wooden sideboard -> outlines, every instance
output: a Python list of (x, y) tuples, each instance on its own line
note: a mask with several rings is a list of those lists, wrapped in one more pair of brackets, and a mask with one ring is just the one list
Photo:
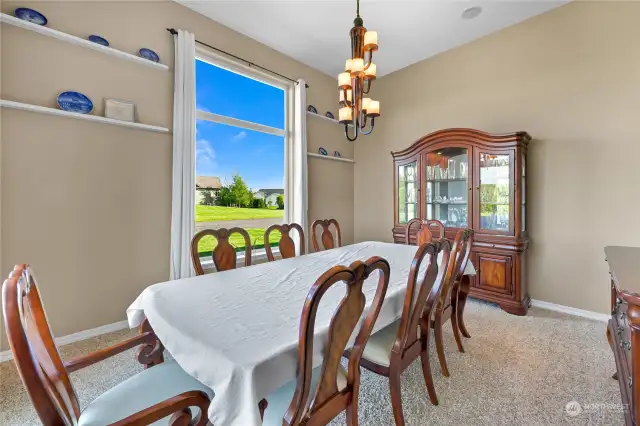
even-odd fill
[[(526, 132), (496, 135), (472, 129), (445, 129), (426, 135), (404, 150), (391, 153), (394, 161), (394, 220), (393, 237), (395, 243), (405, 243), (406, 223), (413, 218), (440, 220), (446, 226), (445, 237), (453, 239), (460, 229), (469, 228), (475, 230), (471, 260), (478, 274), (472, 279), (470, 296), (498, 303), (502, 309), (512, 314), (526, 315), (530, 302), (525, 283), (525, 252), (529, 243), (526, 224), (526, 169), (527, 147), (531, 138)], [(414, 243), (414, 233), (409, 238)]]
[(614, 354), (617, 372), (613, 377), (618, 379), (621, 395), (622, 403), (625, 408), (625, 425), (636, 425), (640, 414), (640, 341), (640, 248), (636, 247), (605, 246), (605, 255), (609, 266), (611, 278), (611, 294), (612, 316), (608, 323), (607, 330), (607, 337)]

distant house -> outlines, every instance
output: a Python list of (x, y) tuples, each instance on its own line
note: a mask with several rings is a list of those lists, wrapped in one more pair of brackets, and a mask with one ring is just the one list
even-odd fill
[(211, 195), (212, 200), (215, 200), (220, 189), (221, 189), (222, 185), (219, 177), (209, 176), (197, 176), (196, 179), (196, 195), (195, 193), (196, 204), (201, 204), (205, 198), (205, 194)]
[(284, 195), (284, 189), (260, 189), (254, 193), (254, 198), (261, 198), (265, 199), (265, 204), (276, 206), (277, 204), (277, 199), (278, 195)]

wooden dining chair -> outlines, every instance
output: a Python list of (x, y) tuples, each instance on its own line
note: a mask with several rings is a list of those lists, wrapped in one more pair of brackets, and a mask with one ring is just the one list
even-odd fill
[[(401, 426), (405, 424), (402, 405), (400, 377), (402, 372), (420, 357), (426, 387), (431, 403), (437, 406), (438, 402), (432, 378), (429, 359), (430, 319), (440, 294), (446, 273), (451, 247), (446, 239), (433, 243), (427, 243), (420, 245), (413, 259), (409, 273), (402, 314), (399, 320), (372, 335), (364, 350), (360, 365), (370, 371), (388, 377), (393, 411), (396, 425)], [(442, 252), (441, 268), (438, 265), (438, 252)], [(424, 263), (424, 275), (419, 274)], [(350, 355), (348, 350), (344, 355)]]
[[(405, 232), (405, 241), (407, 245), (411, 245), (411, 230), (414, 224), (419, 224), (418, 230), (417, 230), (415, 235), (416, 245), (432, 242), (436, 239), (445, 238), (445, 226), (441, 221), (433, 219), (425, 221), (416, 218), (409, 221), (407, 224)], [(434, 235), (434, 230), (438, 233)]]
[[(339, 224), (336, 219), (326, 219), (320, 220), (321, 219), (314, 221), (311, 227), (312, 235), (312, 241), (315, 252), (321, 251), (320, 246), (320, 242), (321, 242), (324, 250), (332, 249), (338, 247), (342, 247), (341, 238), (341, 232)], [(322, 227), (322, 232), (320, 236), (321, 241), (318, 240), (316, 233), (316, 227)], [(336, 231), (337, 241), (337, 245), (330, 227), (333, 223)]]
[(300, 255), (305, 254), (305, 243), (304, 232), (301, 226), (295, 222), (290, 224), (275, 224), (270, 226), (266, 229), (264, 234), (265, 250), (267, 255), (268, 261), (272, 261), (276, 260), (271, 247), (269, 238), (271, 233), (276, 230), (280, 232), (281, 236), (278, 245), (280, 254), (283, 259), (295, 257), (296, 253), (295, 243), (294, 242), (290, 235), (291, 230), (293, 229), (297, 230), (299, 237), (299, 249)]
[(245, 239), (245, 255), (244, 266), (251, 266), (251, 243), (249, 234), (245, 229), (237, 227), (229, 229), (224, 228), (214, 229), (205, 229), (195, 234), (191, 242), (191, 256), (194, 269), (198, 276), (205, 273), (202, 265), (198, 247), (200, 240), (206, 236), (210, 236), (216, 239), (217, 244), (212, 253), (213, 262), (217, 271), (224, 271), (236, 268), (237, 260), (236, 251), (229, 241), (230, 236), (235, 233), (239, 234)]
[(431, 324), (434, 329), (434, 334), (437, 352), (443, 375), (448, 377), (449, 376), (444, 349), (443, 334), (443, 326), (447, 320), (451, 320), (454, 337), (459, 351), (464, 352), (460, 334), (461, 330), (466, 337), (470, 337), (464, 325), (462, 314), (464, 306), (460, 302), (460, 287), (469, 258), (473, 240), (473, 230), (468, 229), (457, 232), (451, 251), (449, 270), (436, 306)]
[[(204, 426), (209, 422), (207, 412), (213, 394), (211, 390), (183, 371), (175, 361), (162, 362), (162, 348), (156, 336), (149, 328), (140, 335), (115, 345), (66, 362), (62, 360), (50, 329), (33, 274), (27, 265), (17, 265), (3, 285), (2, 293), (3, 311), (7, 335), (17, 369), (29, 396), (43, 425), (48, 426), (74, 425), (81, 426), (128, 425), (191, 425)], [(153, 358), (152, 366), (124, 381), (99, 396), (82, 411), (69, 374), (140, 345), (143, 358)]]
[[(309, 291), (301, 314), (297, 363), (297, 378), (279, 389), (267, 397), (268, 406), (264, 415), (263, 425), (277, 426), (319, 426), (326, 425), (341, 412), (346, 410), (346, 423), (350, 426), (358, 426), (358, 399), (360, 380), (360, 360), (383, 303), (389, 281), (390, 269), (388, 262), (380, 257), (372, 257), (365, 262), (357, 261), (348, 266), (335, 266), (318, 278)], [(313, 370), (315, 323), (318, 307), (324, 294), (338, 282), (346, 282), (346, 292), (332, 316), (328, 330), (322, 344), (323, 356), (323, 364)], [(380, 272), (376, 293), (356, 338), (348, 360), (348, 368), (346, 372), (341, 364), (341, 357), (362, 315), (366, 302), (362, 287), (364, 282), (375, 270)]]

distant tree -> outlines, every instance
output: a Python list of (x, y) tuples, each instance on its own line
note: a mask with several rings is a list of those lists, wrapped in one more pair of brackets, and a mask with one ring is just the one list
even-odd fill
[(249, 189), (242, 177), (238, 174), (233, 176), (233, 180), (229, 188), (230, 189), (233, 202), (235, 204), (242, 207), (250, 207), (253, 199), (253, 193)]
[(215, 200), (211, 191), (206, 190), (202, 192), (202, 196), (203, 196), (200, 202), (201, 205), (212, 206), (215, 204)]
[(272, 206), (272, 201), (270, 200), (267, 201), (267, 206), (270, 207)]
[(215, 201), (216, 205), (223, 206), (228, 206), (251, 207), (254, 197), (253, 192), (249, 189), (241, 176), (237, 174), (233, 178), (232, 183), (228, 185), (222, 186)]
[(262, 209), (266, 208), (266, 204), (264, 198), (254, 198), (252, 203), (252, 207), (255, 208), (262, 208)]
[(284, 208), (284, 197), (282, 194), (278, 195), (278, 196), (276, 201), (278, 206), (278, 209), (283, 210)]
[(231, 191), (229, 186), (223, 186), (219, 191), (216, 200), (216, 205), (221, 206), (231, 206), (234, 202)]

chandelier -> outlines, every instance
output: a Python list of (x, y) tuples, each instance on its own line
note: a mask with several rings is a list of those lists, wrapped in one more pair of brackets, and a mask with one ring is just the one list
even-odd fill
[[(359, 0), (357, 0), (357, 15), (354, 21), (354, 27), (350, 30), (351, 44), (351, 58), (346, 60), (345, 71), (338, 76), (339, 96), (339, 122), (345, 125), (345, 137), (350, 141), (355, 141), (360, 134), (368, 135), (373, 131), (375, 118), (379, 116), (380, 103), (367, 97), (370, 90), (372, 81), (376, 79), (376, 65), (372, 62), (373, 54), (378, 48), (378, 36), (376, 31), (368, 31), (363, 25), (363, 21), (359, 14)], [(353, 136), (349, 136), (349, 123), (354, 128)], [(366, 130), (368, 120), (370, 120), (370, 128)]]

